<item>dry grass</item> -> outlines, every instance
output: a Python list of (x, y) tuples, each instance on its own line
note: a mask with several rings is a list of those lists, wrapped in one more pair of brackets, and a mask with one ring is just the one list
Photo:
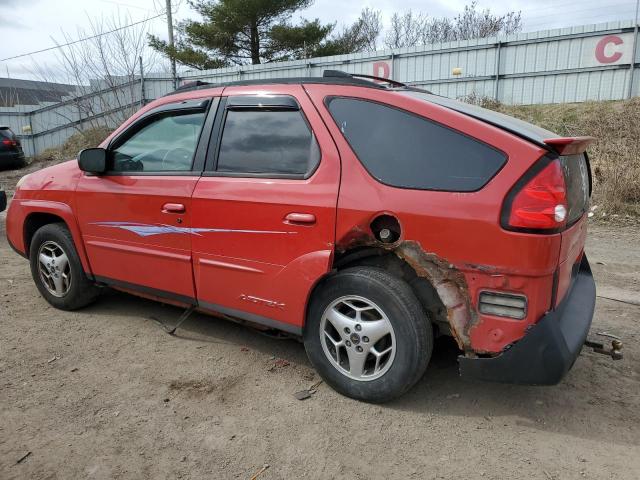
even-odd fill
[(640, 98), (623, 101), (588, 102), (575, 104), (563, 104), (516, 106), (503, 105), (492, 99), (473, 96), (465, 100), (524, 120), (541, 126), (560, 135), (573, 136), (585, 135), (597, 138), (588, 151), (593, 173), (594, 185), (593, 204), (599, 206), (600, 212), (605, 211), (610, 214), (631, 214), (640, 215)]
[(63, 145), (59, 147), (46, 149), (33, 160), (37, 162), (48, 161), (60, 162), (76, 158), (80, 150), (87, 148), (94, 147), (100, 144), (113, 130), (106, 127), (98, 127), (77, 133), (68, 138)]

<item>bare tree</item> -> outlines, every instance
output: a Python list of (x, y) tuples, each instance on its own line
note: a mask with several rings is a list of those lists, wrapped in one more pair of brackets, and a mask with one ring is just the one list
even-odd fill
[[(79, 27), (74, 35), (63, 32), (63, 41), (55, 43), (60, 46), (56, 51), (57, 60), (56, 65), (46, 68), (37, 65), (35, 69), (39, 78), (45, 81), (61, 82), (77, 86), (75, 94), (68, 100), (68, 108), (58, 107), (54, 111), (70, 123), (80, 118), (80, 122), (73, 124), (79, 132), (86, 128), (113, 127), (130, 117), (140, 106), (140, 57), (143, 61), (142, 70), (147, 71), (157, 64), (159, 59), (158, 54), (147, 46), (148, 22), (134, 23), (129, 15), (118, 15), (112, 17), (95, 19), (87, 17), (87, 28)], [(73, 42), (78, 38), (88, 39), (80, 42)]]
[(429, 19), (427, 15), (420, 13), (415, 14), (411, 9), (402, 14), (394, 13), (391, 19), (391, 24), (385, 39), (385, 45), (389, 48), (400, 48), (422, 44), (429, 27)]
[(312, 51), (313, 56), (323, 56), (362, 52), (371, 52), (377, 50), (377, 41), (383, 28), (380, 11), (371, 9), (367, 7), (362, 10), (360, 15), (356, 21), (351, 25), (342, 27), (342, 31), (338, 32), (322, 45), (319, 46)]
[(357, 22), (356, 23), (357, 27), (360, 31), (360, 37), (364, 39), (363, 41), (366, 45), (364, 50), (371, 52), (377, 50), (377, 43), (383, 28), (381, 16), (381, 12), (368, 7), (363, 9)]
[(399, 48), (436, 43), (487, 37), (502, 34), (509, 34), (518, 32), (522, 29), (521, 12), (511, 12), (501, 15), (495, 15), (488, 9), (478, 10), (477, 2), (473, 1), (470, 5), (465, 6), (464, 11), (460, 14), (453, 18), (431, 18), (422, 13), (415, 13), (410, 10), (402, 14), (394, 14), (391, 19), (391, 24), (385, 39), (385, 46), (389, 48)]

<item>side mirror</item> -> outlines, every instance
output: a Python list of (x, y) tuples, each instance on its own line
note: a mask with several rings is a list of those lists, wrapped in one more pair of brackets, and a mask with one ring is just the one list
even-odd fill
[(95, 174), (101, 174), (105, 172), (107, 167), (107, 153), (105, 149), (101, 148), (89, 148), (81, 151), (78, 156), (78, 161), (79, 167), (82, 171)]

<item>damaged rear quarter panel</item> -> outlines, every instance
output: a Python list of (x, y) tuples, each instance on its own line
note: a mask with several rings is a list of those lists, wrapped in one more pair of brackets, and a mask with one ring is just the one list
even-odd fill
[[(534, 322), (549, 308), (553, 273), (558, 263), (560, 240), (557, 235), (539, 236), (507, 232), (500, 227), (499, 219), (504, 198), (515, 183), (544, 153), (543, 149), (490, 125), (450, 110), (391, 92), (346, 86), (307, 85), (306, 89), (318, 109), (340, 152), (341, 164), (341, 184), (337, 207), (336, 240), (336, 254), (356, 247), (376, 244), (369, 225), (376, 215), (385, 212), (396, 217), (402, 228), (400, 240), (390, 248), (422, 277), (434, 286), (446, 307), (449, 324), (459, 346), (469, 354), (499, 352), (523, 336), (527, 325)], [(507, 164), (481, 189), (474, 192), (453, 192), (409, 189), (388, 186), (373, 178), (362, 165), (324, 105), (326, 96), (351, 96), (383, 103), (415, 113), (472, 136), (504, 152), (508, 156)], [(519, 322), (478, 314), (475, 309), (478, 292), (484, 288), (523, 289), (528, 298), (531, 315)], [(496, 285), (496, 275), (501, 275), (512, 281), (502, 286)]]

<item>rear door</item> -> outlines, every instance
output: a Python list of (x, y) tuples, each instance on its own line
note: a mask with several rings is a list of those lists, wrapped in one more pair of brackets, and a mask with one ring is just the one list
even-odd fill
[(80, 180), (76, 193), (76, 211), (90, 264), (94, 274), (99, 281), (126, 288), (130, 288), (188, 303), (194, 303), (195, 296), (191, 258), (191, 229), (192, 223), (191, 196), (203, 169), (206, 146), (206, 140), (199, 149), (198, 143), (202, 130), (212, 123), (218, 100), (200, 99), (167, 104), (146, 114), (113, 140), (108, 148), (109, 172), (99, 176), (85, 174)]
[(282, 85), (266, 87), (229, 87), (225, 89), (210, 146), (206, 169), (194, 192), (192, 209), (194, 230), (193, 243), (194, 271), (200, 307), (230, 314), (298, 333), (303, 323), (307, 296), (316, 281), (330, 269), (335, 233), (336, 207), (340, 175), (339, 155), (333, 141), (312, 104), (301, 86)]

